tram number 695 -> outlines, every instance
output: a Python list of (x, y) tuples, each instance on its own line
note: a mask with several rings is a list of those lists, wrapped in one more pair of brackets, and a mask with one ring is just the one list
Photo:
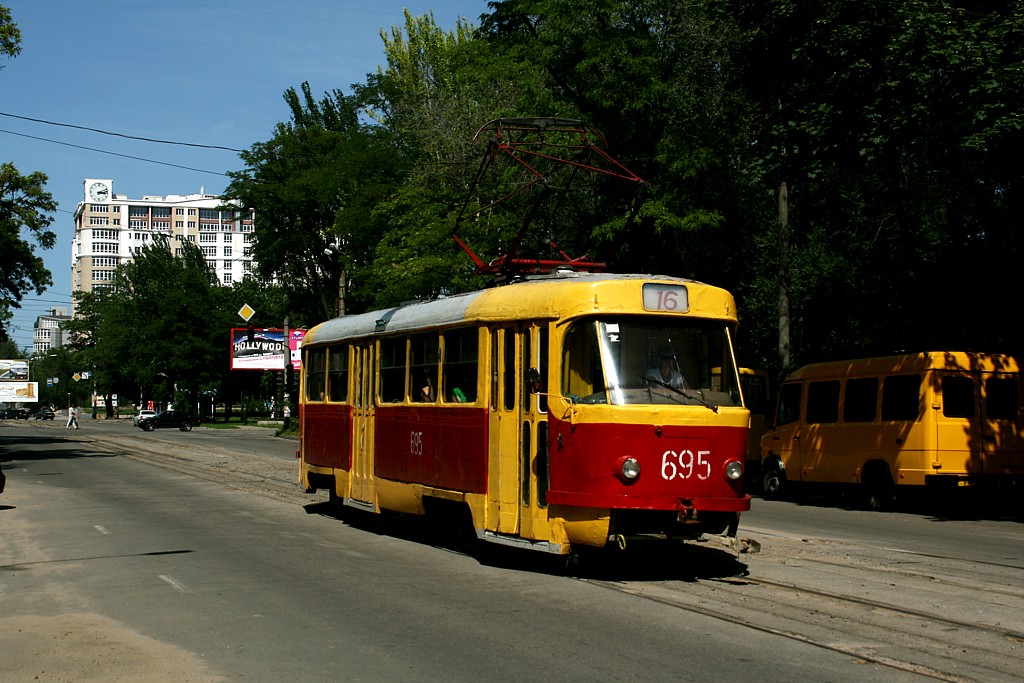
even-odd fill
[(711, 472), (711, 464), (708, 458), (710, 451), (704, 450), (695, 452), (688, 450), (677, 452), (669, 450), (663, 453), (661, 470), (662, 478), (668, 480), (677, 479), (688, 479), (695, 476), (701, 480), (709, 479)]
[(418, 431), (412, 431), (410, 434), (410, 453), (414, 456), (421, 456), (423, 453), (423, 433)]

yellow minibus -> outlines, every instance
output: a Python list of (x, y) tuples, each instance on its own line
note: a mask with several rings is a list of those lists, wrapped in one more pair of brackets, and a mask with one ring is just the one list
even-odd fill
[(1009, 486), (1020, 483), (1024, 466), (1019, 362), (1010, 356), (962, 352), (925, 352), (807, 365), (792, 373), (780, 386), (773, 425), (761, 439), (762, 487), (766, 497), (778, 496), (787, 488), (814, 485), (830, 485), (860, 491), (870, 509), (884, 509), (894, 502), (899, 491), (934, 489), (948, 490), (985, 485)]

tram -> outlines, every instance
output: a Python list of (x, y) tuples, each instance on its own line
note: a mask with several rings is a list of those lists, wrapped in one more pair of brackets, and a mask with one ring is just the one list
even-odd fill
[(307, 493), (325, 489), (336, 502), (375, 513), (392, 512), (466, 521), (479, 540), (566, 555), (581, 547), (621, 547), (640, 539), (735, 539), (740, 515), (751, 506), (743, 484), (750, 413), (744, 404), (734, 352), (737, 317), (733, 296), (723, 289), (679, 277), (568, 272), (549, 273), (480, 291), (329, 320), (309, 330), (304, 340), (299, 409), (299, 482)]

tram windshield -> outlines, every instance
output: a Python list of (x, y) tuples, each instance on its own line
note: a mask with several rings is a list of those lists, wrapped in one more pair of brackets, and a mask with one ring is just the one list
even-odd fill
[(576, 321), (568, 330), (562, 351), (562, 395), (577, 403), (624, 405), (647, 404), (676, 405), (702, 405), (713, 410), (723, 406), (741, 406), (742, 402), (733, 354), (729, 326), (719, 321), (622, 316)]

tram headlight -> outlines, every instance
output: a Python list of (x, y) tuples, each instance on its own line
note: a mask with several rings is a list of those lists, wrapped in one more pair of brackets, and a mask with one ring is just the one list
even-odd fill
[(743, 464), (738, 461), (734, 460), (728, 462), (726, 465), (726, 475), (729, 480), (740, 480), (743, 476)]
[(620, 475), (622, 479), (628, 483), (634, 481), (639, 477), (640, 471), (639, 463), (635, 457), (628, 456), (621, 459), (620, 464)]

